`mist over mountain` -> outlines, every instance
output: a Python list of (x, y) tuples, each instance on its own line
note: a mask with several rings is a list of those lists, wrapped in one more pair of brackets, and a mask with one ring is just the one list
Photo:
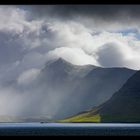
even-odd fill
[[(137, 71), (125, 68), (105, 68), (97, 67), (93, 65), (83, 65), (85, 66), (74, 65), (61, 58), (58, 59), (52, 60), (47, 62), (42, 70), (39, 71), (33, 70), (26, 73), (17, 80), (13, 81), (12, 83), (8, 83), (8, 87), (10, 88), (10, 92), (14, 90), (12, 94), (15, 98), (11, 98), (10, 94), (8, 90), (6, 93), (8, 92), (7, 98), (12, 100), (10, 102), (11, 106), (8, 104), (5, 110), (7, 116), (15, 116), (18, 118), (23, 117), (27, 119), (20, 119), (22, 120), (31, 120), (27, 118), (39, 118), (34, 120), (43, 120), (44, 122), (44, 117), (47, 118), (46, 121), (50, 119), (60, 119), (76, 114), (85, 110), (91, 109), (93, 107), (101, 104), (110, 98), (113, 94), (115, 92), (122, 87), (122, 86), (127, 80), (130, 77)], [(30, 78), (30, 74), (32, 74), (32, 78)], [(43, 118), (38, 116), (44, 116)]]
[[(104, 102), (111, 97), (113, 93), (117, 91), (126, 81), (129, 77), (135, 73), (135, 71), (130, 69), (124, 68), (102, 68), (91, 65), (87, 65), (83, 66), (74, 65), (68, 62), (61, 58), (59, 58), (59, 59), (48, 62), (47, 62), (45, 67), (41, 70), (39, 74), (36, 78), (34, 82), (26, 87), (30, 92), (34, 92), (34, 94), (40, 96), (37, 100), (36, 98), (36, 103), (39, 103), (40, 108), (39, 107), (34, 110), (33, 109), (33, 114), (36, 115), (40, 112), (39, 109), (43, 107), (44, 111), (43, 109), (45, 115), (50, 115), (53, 119), (57, 119), (66, 117), (85, 110), (89, 109), (94, 106), (96, 106)], [(23, 90), (25, 90), (24, 87), (23, 85)]]

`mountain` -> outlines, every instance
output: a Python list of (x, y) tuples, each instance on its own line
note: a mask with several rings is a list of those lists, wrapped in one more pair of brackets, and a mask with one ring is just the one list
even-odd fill
[(67, 83), (70, 88), (71, 88), (70, 83), (73, 84), (73, 81), (74, 83), (75, 84), (74, 80), (75, 81), (76, 79), (76, 81), (80, 79), (86, 75), (87, 73), (96, 68), (96, 66), (91, 65), (87, 65), (83, 66), (73, 65), (70, 63), (61, 58), (57, 59), (57, 60), (46, 63), (46, 65), (42, 70), (40, 75), (40, 79), (41, 83), (43, 81), (45, 84), (48, 83), (51, 88), (53, 83), (53, 88), (55, 87), (66, 86)]
[(105, 122), (140, 122), (140, 108), (139, 110), (140, 104), (140, 70), (133, 75), (133, 76), (129, 78), (127, 82), (114, 94), (113, 95), (108, 101), (101, 105), (92, 109), (92, 110), (84, 112), (72, 117), (66, 119), (61, 122), (65, 122)]
[(125, 68), (103, 68), (97, 67), (99, 68), (94, 69), (87, 74), (83, 79), (81, 79), (80, 83), (81, 84), (76, 87), (75, 91), (77, 99), (80, 101), (80, 105), (84, 107), (81, 108), (86, 110), (91, 108), (91, 106), (95, 106), (99, 105), (104, 102), (108, 100), (113, 94), (115, 92), (119, 89), (120, 89), (123, 84), (127, 81), (129, 77), (133, 75), (135, 72), (135, 71)]
[[(123, 85), (136, 71), (131, 69), (123, 68), (103, 68), (91, 65), (86, 65), (82, 66), (74, 65), (68, 62), (61, 58), (49, 61), (45, 65), (40, 71), (37, 76), (30, 81), (25, 84), (18, 84), (17, 79), (11, 84), (9, 83), (7, 84), (18, 92), (24, 97), (30, 97), (25, 99), (27, 100), (25, 106), (26, 107), (21, 108), (21, 113), (19, 110), (18, 114), (22, 116), (22, 115), (26, 116), (26, 120), (32, 120), (37, 116), (44, 116), (47, 118), (54, 120), (65, 118), (84, 111), (84, 110), (88, 110), (103, 103), (109, 99), (114, 93), (120, 89)], [(41, 117), (34, 120), (46, 120)]]
[(56, 119), (60, 118), (63, 118), (74, 114), (91, 108), (91, 107), (96, 106), (104, 102), (110, 98), (113, 94), (115, 92), (127, 81), (129, 77), (133, 75), (136, 71), (130, 69), (124, 68), (104, 68), (98, 67), (91, 65), (86, 65), (82, 66), (74, 65), (60, 58), (61, 59), (54, 60), (46, 63), (46, 65), (42, 70), (40, 74), (37, 79), (38, 80), (37, 85), (36, 87), (40, 88), (44, 94), (48, 94), (53, 98), (51, 104), (50, 102), (50, 107), (53, 103), (51, 111), (53, 109), (55, 113), (56, 114), (52, 117)]

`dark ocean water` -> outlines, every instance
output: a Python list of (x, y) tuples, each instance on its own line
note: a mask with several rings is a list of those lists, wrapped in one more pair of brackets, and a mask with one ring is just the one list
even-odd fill
[(58, 135), (64, 136), (71, 135), (93, 135), (140, 135), (140, 124), (125, 124), (121, 123), (119, 124), (109, 123), (111, 124), (103, 123), (98, 124), (94, 123), (0, 123), (0, 135), (36, 135), (40, 136), (46, 135), (50, 136), (51, 135), (59, 136)]

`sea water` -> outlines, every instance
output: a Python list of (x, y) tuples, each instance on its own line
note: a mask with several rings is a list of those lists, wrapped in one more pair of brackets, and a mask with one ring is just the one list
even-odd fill
[(0, 135), (65, 135), (63, 136), (68, 135), (140, 135), (140, 124), (128, 123), (0, 123)]

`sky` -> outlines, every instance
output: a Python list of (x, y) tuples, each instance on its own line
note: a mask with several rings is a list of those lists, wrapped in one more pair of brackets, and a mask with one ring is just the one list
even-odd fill
[[(32, 5), (4, 6), (4, 5), (0, 7), (0, 76), (0, 86), (4, 81), (16, 80), (18, 84), (23, 84), (33, 79), (45, 65), (46, 62), (60, 57), (76, 65), (83, 65), (90, 64), (102, 67), (126, 67), (131, 69), (140, 70), (140, 5), (45, 5)], [(0, 88), (0, 93), (6, 93), (7, 97), (11, 98), (11, 94), (9, 97), (9, 91), (13, 91), (15, 93), (15, 89), (2, 88)], [(0, 94), (0, 97), (4, 98), (3, 103), (6, 98)]]
[(29, 67), (36, 68), (40, 68), (44, 63), (50, 59), (53, 59), (57, 57), (61, 57), (74, 64), (79, 65), (91, 64), (96, 65), (103, 67), (127, 67), (133, 69), (140, 69), (140, 64), (139, 59), (140, 55), (140, 32), (139, 17), (140, 7), (136, 5), (77, 5), (47, 5), (37, 6), (23, 5), (21, 6), (0, 6), (0, 43), (1, 41), (0, 50), (0, 68), (5, 67), (10, 65), (10, 68), (16, 67), (16, 64), (21, 67), (28, 69)]

